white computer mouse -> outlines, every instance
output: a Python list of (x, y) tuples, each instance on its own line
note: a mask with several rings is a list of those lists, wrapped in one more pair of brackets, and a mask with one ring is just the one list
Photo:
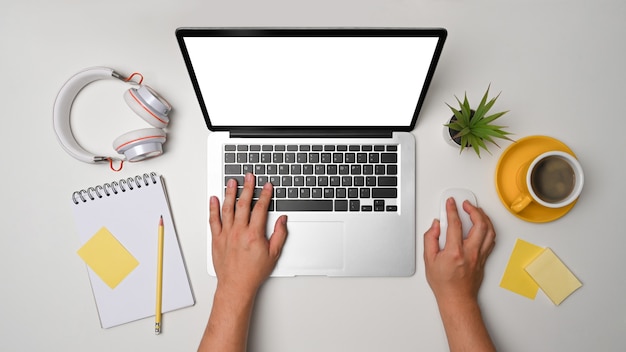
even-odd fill
[(447, 229), (448, 225), (446, 206), (447, 199), (451, 197), (455, 199), (459, 216), (462, 223), (462, 227), (463, 239), (467, 238), (469, 231), (473, 225), (469, 215), (462, 207), (463, 201), (468, 200), (472, 205), (477, 206), (476, 196), (469, 190), (462, 188), (450, 188), (442, 192), (440, 203), (440, 225), (441, 233), (439, 238), (440, 248), (443, 248), (446, 242)]

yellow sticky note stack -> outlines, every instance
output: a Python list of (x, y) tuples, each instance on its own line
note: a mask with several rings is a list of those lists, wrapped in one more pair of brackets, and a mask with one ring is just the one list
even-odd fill
[(555, 305), (559, 305), (564, 300), (573, 292), (583, 285), (554, 253), (550, 248), (546, 248), (529, 264), (525, 268), (525, 270), (539, 286)]
[(539, 286), (531, 277), (524, 269), (538, 255), (545, 249), (523, 240), (517, 239), (512, 253), (499, 286), (531, 299), (535, 299)]
[(129, 274), (137, 267), (139, 263), (135, 258), (113, 235), (106, 227), (103, 227), (98, 231), (78, 250), (78, 254), (97, 275), (112, 289), (113, 289)]

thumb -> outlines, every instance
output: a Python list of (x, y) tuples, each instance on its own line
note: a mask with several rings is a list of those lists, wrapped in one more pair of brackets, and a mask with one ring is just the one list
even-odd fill
[(287, 216), (282, 214), (277, 220), (275, 224), (274, 229), (269, 241), (269, 252), (271, 256), (277, 259), (279, 258), (281, 252), (287, 237)]
[(429, 229), (424, 235), (424, 258), (426, 262), (430, 262), (440, 250), (439, 247), (440, 225), (439, 220), (435, 219)]

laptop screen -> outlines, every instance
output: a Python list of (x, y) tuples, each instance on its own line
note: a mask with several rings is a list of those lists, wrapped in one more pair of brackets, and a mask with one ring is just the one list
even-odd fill
[(357, 127), (369, 128), (380, 127), (410, 131), (414, 126), (441, 51), (447, 33), (442, 29), (191, 29), (179, 29), (176, 34), (207, 124), (212, 131), (246, 127), (336, 128)]

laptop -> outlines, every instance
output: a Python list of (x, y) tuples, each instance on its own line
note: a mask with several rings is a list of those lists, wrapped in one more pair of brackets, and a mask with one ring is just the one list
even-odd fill
[[(267, 229), (270, 236), (275, 220), (282, 214), (288, 214), (288, 238), (272, 276), (324, 275), (329, 276), (413, 276), (416, 268), (416, 154), (413, 130), (437, 65), (447, 33), (443, 28), (178, 28), (176, 36), (208, 130), (207, 153), (208, 170), (207, 183), (208, 195), (216, 195), (223, 200), (226, 182), (234, 177), (242, 187), (243, 175), (250, 172), (256, 175), (257, 198), (264, 183), (271, 182), (274, 188)], [(207, 268), (214, 275), (209, 231)]]

